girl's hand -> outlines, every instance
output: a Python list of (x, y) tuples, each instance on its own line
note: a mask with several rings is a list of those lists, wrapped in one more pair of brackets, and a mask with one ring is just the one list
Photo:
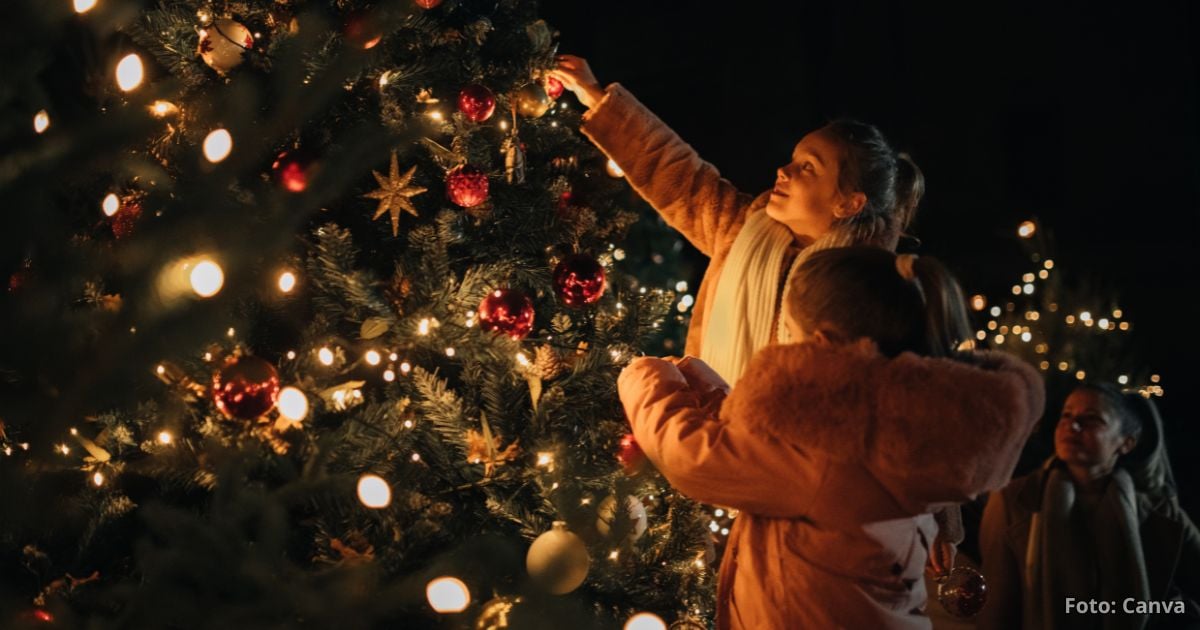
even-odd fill
[(930, 549), (929, 560), (929, 564), (926, 569), (927, 573), (931, 578), (935, 579), (947, 576), (953, 567), (957, 551), (956, 544), (940, 540), (936, 540)]
[(573, 92), (581, 104), (590, 109), (603, 97), (604, 92), (585, 59), (572, 55), (564, 55), (556, 56), (557, 68), (551, 71), (551, 75), (562, 83), (564, 88)]

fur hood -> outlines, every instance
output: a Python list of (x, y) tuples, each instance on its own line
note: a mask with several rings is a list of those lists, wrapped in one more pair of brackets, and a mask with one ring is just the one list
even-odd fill
[(1038, 372), (1013, 356), (992, 352), (973, 353), (959, 359), (921, 357), (908, 352), (892, 359), (882, 356), (870, 341), (847, 345), (786, 344), (768, 347), (758, 352), (722, 407), (722, 416), (731, 423), (738, 423), (800, 447), (819, 451), (838, 461), (863, 464), (889, 477), (939, 479), (975, 493), (1001, 486), (1010, 478), (1016, 459), (1044, 408), (1044, 385)]

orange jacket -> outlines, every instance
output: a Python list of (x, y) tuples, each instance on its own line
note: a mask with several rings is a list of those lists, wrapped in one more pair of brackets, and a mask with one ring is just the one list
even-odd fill
[(923, 358), (908, 353), (888, 360), (866, 342), (841, 346), (795, 344), (772, 346), (758, 352), (732, 393), (700, 360), (635, 359), (617, 381), (621, 399), (640, 447), (677, 490), (699, 501), (742, 510), (730, 534), (719, 581), (718, 628), (930, 628), (922, 577), (929, 545), (938, 531), (930, 511), (1004, 485), (1010, 478), (1021, 449), (1043, 409), (1045, 392), (1037, 371), (1007, 354), (978, 353), (965, 360)]

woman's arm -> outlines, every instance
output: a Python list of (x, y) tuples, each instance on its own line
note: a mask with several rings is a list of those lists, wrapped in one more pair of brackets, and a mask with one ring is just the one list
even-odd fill
[(1022, 619), (1022, 604), (1021, 565), (1007, 544), (1006, 536), (1009, 523), (1004, 496), (1000, 490), (989, 495), (980, 530), (980, 550), (982, 566), (988, 589), (987, 602), (977, 618), (977, 630), (1006, 630), (1020, 627)]
[(752, 197), (741, 193), (710, 164), (706, 162), (662, 121), (619, 85), (613, 84), (602, 90), (584, 59), (568, 55), (560, 55), (558, 69), (552, 73), (588, 107), (581, 131), (621, 168), (632, 187), (660, 213), (669, 225), (678, 230), (705, 255), (714, 256), (720, 243), (730, 241), (744, 223)]
[(808, 454), (760, 433), (752, 433), (743, 427), (720, 421), (712, 410), (706, 410), (704, 397), (690, 388), (687, 380), (675, 365), (662, 359), (640, 358), (631, 363), (622, 373), (618, 381), (620, 396), (638, 444), (659, 470), (677, 490), (698, 501), (735, 508), (762, 516), (792, 518), (804, 515), (816, 491), (823, 465)]

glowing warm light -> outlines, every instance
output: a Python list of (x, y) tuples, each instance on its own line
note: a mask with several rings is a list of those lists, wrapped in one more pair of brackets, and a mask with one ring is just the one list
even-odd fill
[(677, 292), (686, 292), (688, 289), (688, 283), (685, 281), (681, 281), (675, 284), (675, 288)]
[(1026, 295), (1031, 295), (1034, 291), (1034, 284), (1025, 284), (1022, 289)]
[(1048, 361), (1042, 361), (1039, 366), (1041, 370), (1045, 371), (1048, 370), (1050, 365)]
[(1038, 277), (1043, 280), (1048, 279), (1050, 273), (1046, 270), (1042, 270), (1038, 272)]
[(105, 478), (101, 472), (97, 471), (92, 477), (92, 481), (94, 485), (98, 487), (103, 485)]
[(430, 320), (426, 318), (421, 320), (418, 325), (418, 333), (421, 335), (427, 335), (429, 332), (430, 324)]
[(382, 357), (378, 351), (374, 350), (368, 350), (364, 356), (365, 361), (370, 365), (375, 366), (380, 364)]
[(1109, 326), (1109, 322), (1110, 321), (1105, 318), (1101, 318), (1097, 323), (1099, 327), (1103, 329), (1107, 329)]
[(1030, 332), (1022, 332), (1021, 337), (1022, 341), (1027, 342), (1031, 341), (1032, 336)]
[(1015, 285), (1012, 287), (1012, 291), (1013, 295), (1020, 295), (1022, 290), (1021, 286), (1019, 285)]
[(1050, 259), (1047, 259), (1044, 263), (1044, 265), (1045, 269), (1050, 270), (1048, 269), (1053, 269), (1054, 265), (1054, 261)]
[(646, 612), (642, 612), (635, 615), (628, 620), (624, 627), (624, 630), (666, 630), (667, 626), (663, 620), (655, 614)]
[(1002, 312), (1000, 307), (998, 306), (993, 306), (991, 310), (990, 309), (990, 314), (994, 317), (998, 317), (1000, 316)]
[(178, 107), (174, 104), (168, 101), (162, 100), (157, 100), (149, 106), (149, 110), (155, 117), (162, 118), (175, 113), (179, 111)]
[(613, 561), (617, 561), (619, 557), (619, 552), (618, 550), (614, 550), (608, 555), (609, 559)]
[(455, 348), (451, 347), (447, 347), (445, 350), (446, 355), (449, 357), (454, 357), (456, 353), (456, 352)]
[(1121, 309), (1117, 309), (1113, 311), (1112, 315), (1114, 319), (1120, 319), (1123, 317), (1123, 313)]
[(1036, 276), (1032, 273), (1026, 273), (1023, 277), (1023, 282), (1028, 283), (1033, 282)]
[(396, 376), (395, 371), (388, 369), (383, 372), (383, 377), (386, 382), (391, 382), (395, 380)]
[(36, 133), (41, 134), (50, 126), (50, 119), (47, 111), (43, 109), (36, 113), (34, 119), (34, 129)]
[(1005, 337), (1002, 335), (996, 335), (994, 338), (994, 342), (998, 345), (1002, 345), (1005, 341)]
[(553, 457), (552, 453), (548, 452), (539, 452), (537, 456), (538, 457), (537, 462), (537, 466), (550, 466), (553, 462)]
[(276, 405), (281, 416), (291, 421), (298, 422), (304, 419), (307, 415), (309, 408), (309, 404), (306, 396), (300, 389), (293, 387), (284, 387), (279, 393)]
[(402, 362), (400, 366), (400, 371), (404, 374), (408, 374), (411, 370), (411, 365), (407, 362)]
[(318, 352), (318, 359), (323, 365), (330, 366), (334, 363), (334, 354), (328, 347), (321, 347)]
[(420, 462), (421, 458), (420, 454), (414, 452), (411, 457), (411, 461), (416, 462)]
[(173, 436), (168, 432), (164, 430), (160, 432), (157, 437), (158, 442), (163, 445), (170, 445), (173, 440)]
[(203, 151), (206, 158), (209, 162), (217, 163), (228, 157), (232, 150), (233, 145), (232, 136), (228, 130), (222, 128), (211, 131), (206, 137), (203, 144)]
[(1081, 381), (1085, 379), (1086, 377), (1086, 372), (1082, 370), (1080, 370), (1076, 372), (1076, 378)]
[(218, 264), (210, 259), (203, 259), (192, 268), (188, 277), (193, 291), (199, 296), (205, 298), (215, 296), (222, 288), (224, 278), (222, 269)]
[(1080, 313), (1079, 318), (1082, 321), (1088, 321), (1092, 319), (1090, 312), (1086, 311)]
[(987, 339), (987, 334), (986, 332), (982, 330), (977, 332), (976, 337), (979, 341), (983, 341)]
[(428, 583), (426, 591), (427, 599), (431, 607), (437, 612), (442, 614), (463, 612), (470, 604), (470, 593), (465, 583), (455, 577), (443, 577), (432, 580)]
[(1073, 325), (1075, 321), (1075, 317), (1073, 315), (1070, 315), (1066, 316), (1065, 320), (1068, 325)]
[(1155, 374), (1151, 376), (1151, 382), (1156, 384), (1160, 382), (1161, 378), (1159, 374)]
[(516, 355), (516, 360), (521, 366), (526, 367), (530, 365), (530, 361), (523, 352), (518, 352)]
[(115, 215), (120, 210), (120, 201), (118, 197), (115, 193), (110, 193), (105, 196), (102, 202), (102, 210), (105, 215), (110, 217)]
[(364, 474), (358, 481), (357, 490), (358, 498), (363, 505), (369, 508), (378, 509), (386, 507), (391, 503), (391, 491), (389, 486), (383, 478), (373, 474)]
[(278, 287), (281, 292), (285, 293), (289, 293), (295, 288), (297, 280), (295, 274), (289, 271), (285, 271), (280, 274), (278, 278)]
[(982, 295), (976, 295), (971, 298), (971, 304), (972, 308), (976, 311), (983, 311), (986, 306), (986, 298)]
[(1119, 384), (1123, 385), (1128, 384), (1130, 378), (1126, 375), (1121, 375), (1118, 379)]
[(1070, 365), (1066, 362), (1060, 362), (1058, 365), (1059, 370), (1064, 372), (1068, 370)]
[(119, 88), (123, 91), (128, 92), (136, 88), (142, 83), (144, 76), (144, 70), (142, 61), (137, 54), (132, 53), (123, 57), (116, 67), (116, 77)]
[(1128, 331), (1130, 328), (1130, 324), (1127, 322), (1122, 322), (1119, 326), (1120, 330), (1124, 331)]
[(606, 171), (611, 177), (618, 178), (624, 177), (624, 172), (617, 164), (613, 159), (608, 159), (606, 166)]
[(1032, 221), (1026, 221), (1021, 223), (1018, 229), (1018, 235), (1022, 238), (1031, 238), (1036, 232), (1036, 224)]
[(82, 14), (90, 10), (96, 6), (98, 0), (74, 0), (73, 4), (75, 12)]
[(428, 113), (429, 117), (436, 121), (442, 121), (443, 117), (442, 113), (438, 110), (433, 110)]

